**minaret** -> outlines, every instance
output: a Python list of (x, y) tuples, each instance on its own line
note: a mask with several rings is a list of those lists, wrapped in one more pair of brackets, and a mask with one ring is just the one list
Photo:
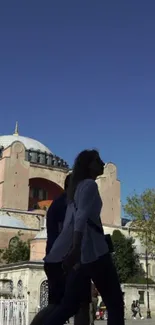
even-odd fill
[(18, 136), (19, 135), (18, 128), (18, 122), (16, 122), (14, 134), (12, 135)]

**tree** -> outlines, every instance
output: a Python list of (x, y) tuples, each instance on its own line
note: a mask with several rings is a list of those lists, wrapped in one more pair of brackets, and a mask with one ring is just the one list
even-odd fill
[(7, 264), (20, 262), (29, 260), (30, 256), (30, 242), (28, 241), (23, 241), (21, 238), (22, 234), (19, 232), (17, 236), (13, 237), (13, 238), (10, 242), (9, 247), (5, 249), (0, 251), (1, 256), (0, 259), (2, 261), (6, 263)]
[(115, 252), (113, 258), (114, 258), (114, 262), (116, 266), (119, 277), (121, 283), (132, 282), (134, 281), (132, 280), (135, 276), (144, 278), (144, 273), (141, 267), (138, 254), (136, 253), (136, 249), (134, 245), (134, 240), (130, 237), (131, 238), (127, 238), (118, 230), (114, 230), (112, 237), (112, 239), (114, 247)]
[(155, 189), (146, 189), (142, 194), (138, 195), (135, 193), (133, 196), (127, 197), (127, 202), (124, 207), (124, 210), (127, 215), (131, 217), (133, 222), (132, 221), (131, 227), (135, 230), (143, 245), (147, 247), (149, 253), (155, 253)]

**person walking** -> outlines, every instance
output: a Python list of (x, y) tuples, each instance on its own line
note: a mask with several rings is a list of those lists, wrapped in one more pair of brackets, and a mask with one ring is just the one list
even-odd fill
[(135, 304), (136, 310), (138, 315), (139, 313), (139, 317), (141, 318), (142, 321), (144, 318), (141, 313), (141, 311), (140, 304), (138, 300), (137, 299)]
[[(41, 310), (34, 318), (31, 325), (35, 325), (42, 324), (43, 318), (60, 303), (64, 294), (65, 286), (66, 276), (62, 267), (62, 263), (47, 263), (45, 258), (44, 268), (48, 281), (48, 306)], [(48, 255), (55, 241), (61, 232), (63, 227), (67, 206), (67, 191), (71, 175), (72, 174), (68, 174), (65, 180), (64, 187), (64, 191), (50, 206), (47, 212), (46, 221), (47, 234), (46, 251), (46, 255)], [(75, 316), (74, 325), (80, 325), (82, 321), (85, 325), (89, 325), (89, 305), (91, 297), (90, 296), (90, 281), (87, 281), (84, 286), (85, 290), (85, 293), (83, 297), (81, 297), (81, 307)], [(69, 324), (69, 319), (65, 321)]]
[(132, 317), (132, 318), (136, 320), (137, 310), (136, 306), (136, 302), (134, 299), (131, 305)]
[(85, 150), (76, 157), (68, 190), (68, 205), (63, 230), (55, 242), (46, 260), (54, 263), (63, 262), (63, 267), (68, 273), (66, 284), (65, 293), (60, 305), (44, 320), (44, 325), (63, 325), (67, 319), (73, 315), (78, 310), (80, 302), (81, 291), (87, 277), (91, 278), (104, 301), (107, 308), (108, 314), (108, 325), (124, 325), (124, 312), (123, 297), (117, 273), (110, 253), (105, 238), (100, 217), (102, 202), (99, 194), (98, 187), (95, 181), (98, 176), (104, 173), (104, 164), (96, 150)]

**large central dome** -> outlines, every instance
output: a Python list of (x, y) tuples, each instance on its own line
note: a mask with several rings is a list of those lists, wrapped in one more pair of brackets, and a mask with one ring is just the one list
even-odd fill
[(44, 152), (51, 153), (51, 151), (44, 145), (40, 142), (31, 138), (20, 136), (18, 133), (18, 126), (16, 123), (15, 133), (12, 135), (8, 135), (0, 136), (0, 148), (1, 146), (5, 148), (6, 148), (10, 146), (13, 142), (18, 141), (22, 142), (27, 150), (33, 149), (37, 151), (37, 150), (41, 150), (39, 151)]

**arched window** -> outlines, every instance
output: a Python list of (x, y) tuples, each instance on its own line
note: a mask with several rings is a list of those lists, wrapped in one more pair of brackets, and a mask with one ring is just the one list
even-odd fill
[(9, 247), (16, 247), (18, 245), (19, 239), (16, 235), (15, 237), (13, 237), (11, 238), (9, 243)]
[(17, 284), (17, 286), (18, 298), (21, 298), (19, 299), (23, 298), (23, 284), (22, 280), (19, 280)]
[(48, 305), (48, 283), (46, 280), (42, 282), (40, 288), (40, 309), (42, 309)]
[(13, 293), (13, 281), (11, 280), (4, 280), (6, 287), (9, 292), (10, 295), (14, 294)]

